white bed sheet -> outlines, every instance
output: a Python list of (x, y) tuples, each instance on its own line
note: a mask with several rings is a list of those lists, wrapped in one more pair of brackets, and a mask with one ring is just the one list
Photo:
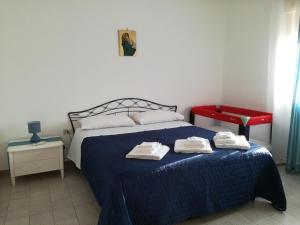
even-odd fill
[(109, 128), (93, 130), (83, 130), (79, 128), (77, 128), (73, 137), (67, 157), (67, 158), (71, 160), (75, 163), (76, 167), (80, 169), (81, 167), (81, 145), (84, 139), (84, 138), (94, 136), (101, 136), (128, 133), (138, 132), (142, 131), (153, 130), (157, 130), (167, 128), (173, 128), (187, 126), (191, 126), (191, 124), (183, 121), (173, 121), (171, 122), (167, 122), (151, 124), (143, 125), (136, 125), (132, 127), (127, 127)]

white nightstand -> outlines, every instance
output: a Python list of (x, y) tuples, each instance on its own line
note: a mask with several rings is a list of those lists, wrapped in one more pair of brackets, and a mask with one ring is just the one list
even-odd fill
[(9, 142), (7, 150), (9, 157), (10, 172), (11, 176), (12, 185), (15, 186), (15, 177), (20, 176), (56, 170), (60, 170), (62, 179), (63, 179), (64, 175), (63, 150), (63, 143), (61, 137), (49, 137), (45, 138), (41, 138), (41, 143), (36, 144), (32, 144), (29, 140), (17, 140)]

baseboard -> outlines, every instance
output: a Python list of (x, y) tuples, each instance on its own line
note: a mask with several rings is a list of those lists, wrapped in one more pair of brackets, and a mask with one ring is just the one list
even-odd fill
[(70, 160), (66, 160), (65, 159), (64, 164), (65, 169), (73, 167), (76, 167), (74, 162)]
[(9, 170), (7, 169), (5, 170), (0, 170), (0, 175), (5, 175), (9, 174)]

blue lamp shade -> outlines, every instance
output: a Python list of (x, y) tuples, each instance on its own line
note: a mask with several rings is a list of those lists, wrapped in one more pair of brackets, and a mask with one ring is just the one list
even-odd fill
[(28, 122), (28, 132), (33, 134), (32, 138), (31, 136), (31, 141), (32, 143), (36, 143), (40, 141), (40, 137), (36, 134), (39, 133), (41, 130), (40, 121), (30, 121), (32, 122)]

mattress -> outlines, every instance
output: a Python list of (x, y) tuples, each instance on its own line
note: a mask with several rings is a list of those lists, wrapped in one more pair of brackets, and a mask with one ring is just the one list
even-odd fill
[(82, 142), (86, 137), (99, 136), (112, 135), (126, 133), (130, 133), (142, 131), (153, 130), (157, 130), (161, 129), (178, 127), (187, 126), (192, 126), (192, 125), (186, 122), (182, 121), (172, 121), (170, 122), (165, 122), (152, 124), (142, 125), (138, 125), (131, 127), (125, 127), (107, 128), (103, 129), (87, 130), (82, 130), (81, 128), (77, 128), (73, 137), (71, 143), (67, 156), (67, 158), (74, 162), (77, 168), (81, 169), (81, 146)]

